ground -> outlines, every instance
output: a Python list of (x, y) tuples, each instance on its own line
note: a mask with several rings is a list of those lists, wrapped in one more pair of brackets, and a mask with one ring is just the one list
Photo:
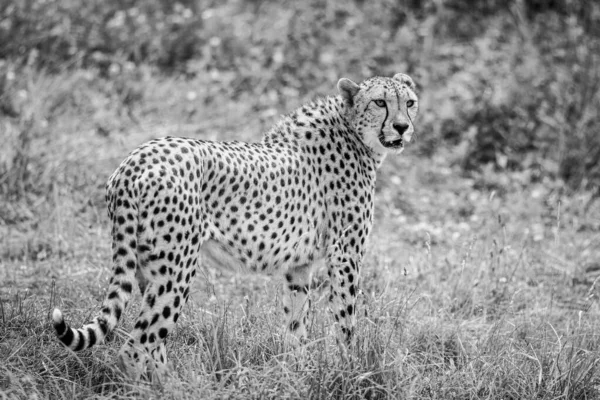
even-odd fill
[[(468, 2), (413, 2), (415, 9), (402, 14), (397, 2), (350, 2), (344, 5), (316, 0), (310, 3), (230, 2), (195, 11), (178, 4), (169, 24), (181, 26), (180, 17), (194, 22), (193, 58), (168, 63), (164, 57), (184, 54), (188, 30), (146, 31), (143, 8), (131, 6), (126, 14), (140, 23), (132, 34), (116, 12), (106, 36), (117, 47), (114, 53), (86, 53), (87, 42), (74, 42), (67, 24), (56, 24), (53, 37), (73, 44), (78, 58), (62, 69), (61, 48), (40, 47), (17, 60), (0, 60), (0, 137), (0, 323), (0, 398), (138, 398), (141, 394), (154, 398), (250, 398), (579, 399), (600, 399), (600, 205), (592, 188), (571, 183), (565, 160), (581, 158), (579, 150), (593, 149), (598, 123), (597, 54), (577, 22), (580, 14), (565, 17), (578, 2), (560, 1), (531, 17), (538, 2), (478, 2), (485, 17), (473, 17), (457, 6)], [(77, 354), (66, 351), (56, 339), (51, 322), (51, 310), (58, 305), (73, 326), (86, 322), (97, 313), (110, 278), (110, 229), (104, 203), (104, 183), (130, 150), (151, 138), (174, 135), (216, 140), (257, 140), (280, 116), (318, 95), (332, 94), (341, 76), (359, 80), (378, 74), (390, 76), (398, 72), (410, 73), (420, 90), (420, 110), (414, 140), (400, 156), (387, 156), (378, 177), (374, 226), (363, 269), (356, 346), (346, 351), (329, 332), (332, 319), (326, 309), (327, 277), (323, 270), (313, 280), (313, 304), (307, 345), (295, 352), (284, 353), (281, 293), (278, 282), (261, 276), (240, 276), (209, 267), (197, 279), (192, 297), (167, 344), (173, 374), (162, 386), (128, 384), (115, 367), (117, 353), (138, 312), (134, 298), (111, 342)], [(70, 16), (73, 27), (86, 16), (96, 22), (94, 8), (79, 10), (80, 2), (62, 0)], [(120, 54), (157, 45), (164, 46), (144, 59), (120, 60)], [(89, 2), (109, 13), (115, 2)], [(565, 19), (564, 36), (550, 33)], [(574, 168), (589, 182), (595, 177), (587, 170)], [(0, 41), (0, 48), (7, 53), (13, 41)], [(0, 9), (9, 21), (15, 8)], [(10, 31), (1, 22), (0, 35)], [(166, 41), (151, 41), (161, 33)], [(183, 53), (158, 52), (174, 48)]]
[[(261, 276), (240, 276), (210, 268), (197, 281), (193, 295), (168, 346), (173, 364), (171, 386), (166, 391), (171, 397), (208, 398), (301, 398), (406, 396), (413, 398), (491, 397), (526, 398), (575, 394), (592, 398), (599, 395), (598, 371), (600, 336), (597, 274), (599, 208), (584, 191), (565, 195), (559, 183), (547, 181), (524, 185), (522, 175), (489, 171), (475, 178), (465, 176), (447, 151), (428, 159), (413, 153), (408, 145), (404, 155), (389, 157), (379, 173), (375, 223), (364, 268), (357, 347), (346, 355), (329, 334), (330, 315), (325, 311), (325, 273), (314, 278), (315, 315), (310, 325), (311, 342), (291, 357), (283, 353), (281, 299), (277, 282)], [(190, 96), (181, 82), (156, 82), (156, 98), (147, 98), (147, 108), (164, 96), (173, 96), (179, 107), (142, 118), (128, 126), (128, 132), (102, 135), (95, 128), (74, 123), (61, 132), (53, 132), (50, 158), (56, 167), (54, 171), (78, 169), (81, 188), (76, 194), (55, 186), (53, 203), (35, 203), (35, 212), (45, 216), (32, 222), (26, 218), (27, 208), (5, 207), (3, 217), (18, 222), (2, 227), (0, 355), (6, 361), (0, 368), (0, 389), (10, 397), (24, 397), (36, 393), (41, 397), (127, 396), (131, 389), (121, 378), (114, 366), (116, 352), (133, 322), (136, 306), (129, 309), (112, 342), (78, 354), (66, 352), (55, 338), (49, 317), (54, 306), (59, 306), (74, 325), (87, 321), (99, 308), (109, 277), (109, 226), (102, 197), (104, 181), (130, 149), (154, 136), (170, 134), (216, 139), (257, 139), (265, 126), (246, 105), (227, 100), (227, 107), (212, 106), (196, 111), (213, 117), (203, 126), (176, 123)], [(236, 120), (247, 121), (242, 133)]]

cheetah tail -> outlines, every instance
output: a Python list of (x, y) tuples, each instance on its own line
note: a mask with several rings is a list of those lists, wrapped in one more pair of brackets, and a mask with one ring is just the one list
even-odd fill
[(55, 330), (60, 341), (67, 347), (75, 351), (79, 351), (91, 347), (98, 342), (102, 342), (108, 333), (108, 327), (106, 321), (98, 318), (83, 327), (79, 329), (74, 329), (65, 323), (62, 313), (59, 309), (55, 308), (52, 316)]
[(79, 351), (104, 342), (106, 337), (117, 325), (125, 309), (132, 294), (132, 289), (136, 278), (135, 273), (137, 265), (137, 223), (134, 223), (135, 217), (131, 212), (127, 217), (117, 216), (113, 219), (113, 275), (110, 282), (106, 297), (103, 303), (100, 314), (87, 324), (78, 329), (71, 328), (64, 320), (62, 312), (58, 309), (53, 310), (53, 323), (59, 340), (67, 347), (74, 351)]

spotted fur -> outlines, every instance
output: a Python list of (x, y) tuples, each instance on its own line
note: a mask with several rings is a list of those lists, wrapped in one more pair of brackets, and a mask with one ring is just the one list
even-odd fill
[(69, 328), (58, 308), (53, 311), (54, 326), (62, 344), (76, 351), (101, 343), (117, 324), (130, 299), (136, 280), (143, 297), (141, 311), (128, 340), (119, 351), (119, 365), (134, 380), (158, 367), (160, 373), (166, 364), (165, 339), (172, 330), (189, 295), (190, 287), (202, 257), (217, 265), (270, 273), (280, 273), (284, 278), (284, 311), (287, 316), (287, 330), (290, 338), (305, 339), (311, 269), (316, 260), (326, 259), (330, 281), (330, 307), (345, 339), (352, 338), (356, 313), (355, 302), (365, 243), (372, 226), (376, 171), (387, 153), (400, 153), (413, 134), (413, 121), (417, 114), (417, 98), (413, 81), (407, 75), (398, 74), (391, 78), (375, 77), (358, 84), (344, 78), (338, 82), (339, 95), (315, 101), (282, 118), (258, 143), (218, 142), (169, 137), (153, 140), (134, 150), (108, 180), (106, 197), (112, 228), (113, 275), (99, 316), (79, 329)]

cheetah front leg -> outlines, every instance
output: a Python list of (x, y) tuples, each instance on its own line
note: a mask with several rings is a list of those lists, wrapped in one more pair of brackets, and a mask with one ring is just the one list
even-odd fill
[(360, 257), (353, 257), (350, 255), (347, 254), (343, 255), (335, 255), (328, 258), (328, 273), (330, 281), (330, 291), (329, 300), (330, 308), (336, 322), (339, 326), (344, 341), (349, 344), (352, 340), (356, 323), (356, 299), (358, 288)]
[(294, 347), (300, 342), (305, 340), (307, 335), (306, 326), (310, 304), (309, 291), (309, 287), (311, 276), (311, 265), (308, 264), (289, 268), (285, 275), (283, 303), (285, 313), (287, 318), (285, 343), (287, 347)]

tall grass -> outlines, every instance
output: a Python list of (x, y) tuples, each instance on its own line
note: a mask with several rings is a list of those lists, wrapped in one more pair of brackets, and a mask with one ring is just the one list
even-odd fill
[[(123, 342), (137, 312), (135, 305), (127, 311), (123, 326), (118, 329), (113, 341), (90, 352), (72, 353), (57, 345), (48, 321), (51, 308), (65, 300), (72, 320), (80, 322), (89, 319), (100, 298), (91, 299), (84, 289), (88, 274), (72, 277), (78, 284), (51, 291), (52, 296), (29, 295), (12, 297), (3, 307), (0, 347), (5, 363), (1, 368), (0, 388), (10, 397), (24, 398), (35, 394), (42, 398), (120, 397), (155, 396), (171, 398), (332, 398), (356, 399), (419, 398), (539, 398), (592, 399), (598, 396), (599, 340), (597, 310), (571, 312), (519, 301), (519, 296), (537, 296), (541, 302), (551, 301), (551, 293), (537, 289), (523, 289), (521, 279), (505, 282), (509, 302), (502, 305), (484, 295), (471, 295), (472, 303), (448, 298), (449, 287), (461, 287), (464, 294), (470, 281), (449, 271), (427, 279), (441, 287), (436, 288), (417, 279), (403, 282), (398, 275), (378, 276), (378, 265), (367, 265), (356, 343), (350, 350), (336, 344), (335, 335), (330, 335), (330, 319), (326, 310), (326, 290), (315, 290), (310, 340), (304, 347), (288, 352), (283, 351), (279, 290), (276, 284), (265, 279), (247, 280), (243, 288), (226, 274), (218, 279), (201, 282), (186, 309), (176, 331), (169, 339), (170, 377), (159, 385), (130, 385), (114, 367), (115, 352)], [(478, 285), (495, 286), (499, 276), (506, 276), (512, 268), (510, 257), (496, 265), (495, 274), (482, 279)], [(488, 256), (483, 249), (474, 248), (469, 258), (476, 264)], [(468, 261), (463, 274), (477, 274), (477, 267)], [(223, 295), (216, 298), (213, 286), (221, 287)], [(399, 279), (397, 284), (389, 285), (390, 276)], [(533, 277), (533, 271), (521, 271), (525, 276)], [(450, 295), (460, 299), (460, 291)]]

